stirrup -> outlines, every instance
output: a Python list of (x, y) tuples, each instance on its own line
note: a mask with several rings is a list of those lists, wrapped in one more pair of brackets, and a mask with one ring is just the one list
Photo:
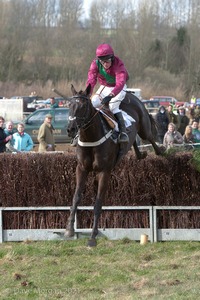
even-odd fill
[(124, 132), (122, 132), (119, 134), (118, 141), (120, 143), (129, 143), (129, 139), (128, 135)]

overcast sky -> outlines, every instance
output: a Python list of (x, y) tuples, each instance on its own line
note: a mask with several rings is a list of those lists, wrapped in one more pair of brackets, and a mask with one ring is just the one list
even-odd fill
[(89, 13), (88, 14), (89, 10), (91, 3), (93, 0), (84, 0), (84, 6), (86, 17), (88, 17)]

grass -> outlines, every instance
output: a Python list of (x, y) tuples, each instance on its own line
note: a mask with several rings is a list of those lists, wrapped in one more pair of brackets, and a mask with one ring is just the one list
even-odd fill
[(141, 245), (137, 242), (126, 239), (118, 241), (110, 241), (101, 237), (96, 248), (90, 248), (86, 247), (86, 240), (82, 239), (73, 241), (55, 241), (33, 242), (29, 241), (21, 243), (6, 243), (0, 244), (0, 278), (1, 282), (0, 289), (1, 299), (9, 300), (18, 299), (55, 299), (84, 299), (88, 300), (103, 299), (160, 299), (191, 299), (191, 300), (200, 298), (200, 270), (199, 266), (200, 256), (199, 242), (169, 242), (149, 243), (145, 245)]

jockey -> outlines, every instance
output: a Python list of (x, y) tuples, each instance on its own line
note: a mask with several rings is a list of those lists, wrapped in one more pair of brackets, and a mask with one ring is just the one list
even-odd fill
[(88, 73), (88, 77), (86, 85), (91, 85), (91, 95), (98, 79), (100, 86), (96, 93), (93, 95), (91, 100), (93, 105), (95, 108), (100, 107), (104, 104), (109, 103), (109, 107), (112, 112), (116, 118), (118, 122), (120, 134), (118, 140), (119, 143), (129, 143), (129, 138), (126, 132), (126, 129), (122, 113), (119, 107), (121, 102), (124, 98), (126, 93), (126, 82), (129, 78), (128, 73), (125, 67), (123, 62), (118, 57), (114, 55), (114, 51), (110, 45), (105, 43), (99, 45), (96, 50), (96, 58), (92, 62), (89, 69)]

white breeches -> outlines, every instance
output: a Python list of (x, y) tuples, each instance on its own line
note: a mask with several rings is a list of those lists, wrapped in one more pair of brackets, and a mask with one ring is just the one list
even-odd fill
[[(112, 92), (113, 88), (114, 87), (108, 87), (101, 85), (91, 100), (93, 105), (95, 108), (99, 108), (102, 105), (101, 102), (102, 99), (107, 96)], [(113, 114), (115, 114), (122, 111), (119, 108), (121, 101), (125, 98), (126, 92), (126, 88), (127, 88), (126, 84), (125, 84), (121, 92), (114, 97), (113, 97), (109, 103), (109, 107)]]

